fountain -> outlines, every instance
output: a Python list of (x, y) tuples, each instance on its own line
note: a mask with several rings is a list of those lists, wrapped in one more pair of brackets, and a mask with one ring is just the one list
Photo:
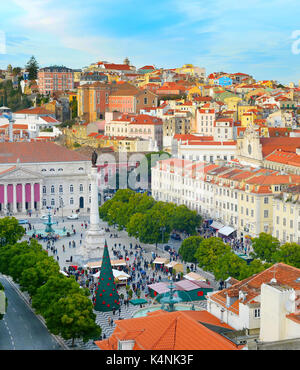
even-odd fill
[(132, 317), (135, 318), (147, 316), (148, 313), (151, 312), (159, 310), (163, 310), (168, 312), (181, 311), (192, 311), (199, 310), (199, 308), (196, 308), (194, 304), (190, 305), (190, 304), (179, 303), (183, 301), (182, 300), (174, 291), (175, 291), (175, 286), (173, 283), (172, 278), (170, 284), (168, 287), (170, 291), (164, 294), (164, 295), (160, 300), (160, 304), (155, 304), (151, 306), (144, 308), (141, 309), (135, 312)]
[(42, 224), (46, 225), (45, 229), (35, 229), (28, 231), (27, 230), (27, 234), (31, 236), (34, 235), (39, 235), (42, 237), (49, 237), (53, 236), (53, 237), (57, 236), (62, 237), (67, 236), (68, 232), (65, 227), (64, 225), (63, 229), (57, 228), (55, 228), (52, 226), (58, 223), (54, 221), (53, 222), (51, 214), (51, 210), (49, 209), (47, 217), (47, 221)]
[(56, 224), (56, 222), (54, 222), (51, 220), (51, 216), (50, 209), (48, 213), (48, 218), (47, 222), (44, 222), (45, 226), (46, 224), (45, 233), (55, 233), (55, 231), (52, 227), (52, 225)]

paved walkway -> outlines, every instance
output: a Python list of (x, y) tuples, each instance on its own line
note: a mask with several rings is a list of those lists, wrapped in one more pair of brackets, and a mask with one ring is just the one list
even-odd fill
[[(82, 217), (78, 220), (65, 220), (62, 222), (61, 216), (53, 219), (58, 222), (57, 228), (61, 228), (66, 227), (66, 229), (72, 231), (72, 227), (76, 230), (76, 234), (71, 234), (71, 236), (62, 238), (56, 241), (53, 246), (57, 249), (57, 253), (53, 253), (49, 248), (47, 253), (57, 260), (61, 269), (68, 268), (71, 263), (66, 262), (72, 256), (76, 255), (76, 251), (84, 241), (86, 229), (85, 228), (85, 222), (88, 222), (88, 217)], [(123, 245), (130, 252), (130, 242), (134, 246), (137, 244), (141, 246), (143, 259), (141, 264), (142, 268), (145, 260), (150, 263), (153, 251), (160, 257), (170, 257), (169, 253), (161, 249), (156, 249), (154, 245), (139, 243), (135, 238), (129, 237), (126, 231), (118, 231), (112, 227), (108, 226), (106, 222), (100, 221), (100, 226), (104, 229), (108, 227), (110, 231), (105, 233), (111, 259), (116, 259), (113, 254), (112, 250), (117, 243), (117, 250), (124, 254)], [(115, 329), (115, 320), (119, 320), (119, 311), (114, 316), (112, 312), (104, 313), (95, 311), (96, 317), (96, 322), (102, 327), (102, 337), (104, 333), (107, 339)], [(141, 308), (129, 304), (128, 308), (124, 303), (121, 307), (121, 313), (120, 318), (124, 319), (131, 318), (134, 313)], [(94, 344), (92, 340), (86, 343), (76, 339), (75, 344), (77, 346), (73, 349), (99, 349)], [(213, 275), (198, 268), (197, 272), (209, 280), (212, 287), (217, 290), (217, 282), (214, 280)], [(37, 219), (28, 219), (36, 230), (45, 228), (44, 221)], [(155, 280), (161, 275), (161, 281), (168, 281), (168, 276), (160, 272), (156, 272)], [(195, 302), (195, 306), (206, 310), (206, 301)], [(128, 264), (133, 264), (136, 250), (133, 247), (133, 256), (128, 255), (129, 259)], [(126, 299), (126, 288), (123, 286), (118, 288), (119, 294), (123, 293)], [(47, 250), (47, 242), (39, 241), (43, 248)], [(153, 272), (151, 268), (147, 272), (147, 276), (153, 276)], [(113, 324), (111, 327), (108, 322), (109, 318), (113, 319)], [(110, 238), (110, 234), (117, 234), (118, 238)], [(141, 298), (144, 298), (146, 290), (141, 291)], [(64, 341), (67, 346), (70, 346), (72, 341)], [(184, 265), (184, 273), (186, 273), (186, 265)], [(75, 247), (72, 246), (74, 240)], [(136, 298), (135, 293), (132, 298)], [(103, 257), (100, 255), (99, 260)], [(68, 245), (71, 241), (71, 246)]]

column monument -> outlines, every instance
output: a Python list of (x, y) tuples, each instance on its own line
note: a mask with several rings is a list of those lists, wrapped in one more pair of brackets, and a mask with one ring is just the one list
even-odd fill
[(82, 245), (79, 251), (78, 255), (74, 256), (78, 263), (85, 263), (92, 260), (99, 260), (103, 254), (105, 241), (105, 235), (104, 231), (100, 227), (99, 209), (98, 194), (98, 172), (96, 162), (97, 164), (97, 154), (94, 150), (92, 157), (92, 163), (91, 172), (89, 176), (91, 183), (91, 196), (90, 219), (90, 224), (84, 240)]

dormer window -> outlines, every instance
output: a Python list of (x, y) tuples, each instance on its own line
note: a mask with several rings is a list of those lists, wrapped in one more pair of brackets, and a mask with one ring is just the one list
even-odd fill
[(40, 170), (43, 172), (44, 172), (48, 171), (45, 169)]
[(52, 168), (51, 167), (50, 172), (54, 172), (55, 170), (56, 169)]

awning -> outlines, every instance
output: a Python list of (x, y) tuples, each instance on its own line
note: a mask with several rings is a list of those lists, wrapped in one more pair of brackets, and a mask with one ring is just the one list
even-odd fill
[(214, 222), (210, 225), (209, 226), (217, 230), (221, 229), (225, 226), (224, 225), (216, 221), (212, 221)]
[[(129, 276), (131, 275), (129, 275), (123, 271), (119, 271), (119, 270), (112, 269), (113, 275), (115, 279), (122, 280), (126, 280), (131, 277)], [(100, 271), (96, 272), (98, 273), (93, 274), (93, 277), (99, 278), (100, 274)]]
[(138, 299), (130, 300), (129, 303), (133, 305), (137, 305), (144, 304), (148, 303), (147, 300), (140, 298), (142, 299)]
[(193, 272), (191, 272), (183, 276), (186, 279), (193, 281), (206, 281), (206, 279), (202, 276)]
[(218, 230), (218, 234), (219, 233), (223, 235), (228, 236), (234, 232), (235, 231), (237, 230), (229, 226), (225, 226), (223, 227), (222, 228)]
[(165, 263), (169, 262), (169, 260), (165, 258), (161, 258), (157, 257), (153, 262), (155, 264), (167, 264)]

